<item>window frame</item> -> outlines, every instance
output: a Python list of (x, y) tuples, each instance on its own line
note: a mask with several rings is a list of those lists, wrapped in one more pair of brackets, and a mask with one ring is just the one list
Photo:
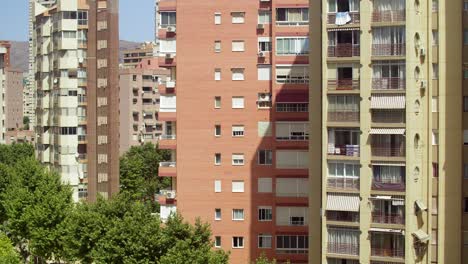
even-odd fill
[[(273, 210), (272, 206), (259, 206), (257, 210), (257, 216), (258, 214), (257, 220), (260, 222), (272, 222), (273, 220)], [(270, 217), (268, 220), (268, 217), (265, 217), (265, 219), (262, 219), (261, 215), (265, 216), (269, 216)], [(261, 212), (264, 210), (266, 212)], [(268, 213), (269, 210), (269, 215)]]

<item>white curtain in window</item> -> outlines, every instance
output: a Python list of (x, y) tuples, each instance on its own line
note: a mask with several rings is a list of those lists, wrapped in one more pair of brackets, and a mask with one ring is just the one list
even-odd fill
[(377, 166), (377, 168), (375, 168), (375, 173), (377, 174), (375, 178), (381, 182), (382, 183), (389, 183), (394, 184), (401, 183), (403, 182), (403, 178), (401, 172), (402, 167), (398, 166)]
[(359, 244), (359, 231), (346, 229), (341, 229), (329, 228), (328, 231), (328, 243), (331, 243), (337, 245), (341, 244), (343, 245), (347, 245), (358, 246)]
[(379, 28), (374, 28), (372, 31), (373, 40), (373, 44), (404, 44), (405, 42), (405, 27), (377, 27)]
[(376, 11), (380, 11), (378, 12), (385, 11), (398, 11), (405, 10), (405, 8), (406, 0), (390, 0), (392, 1), (386, 0), (374, 0), (373, 3), (375, 12)]
[(233, 97), (232, 100), (232, 108), (244, 108), (244, 98), (242, 97)]

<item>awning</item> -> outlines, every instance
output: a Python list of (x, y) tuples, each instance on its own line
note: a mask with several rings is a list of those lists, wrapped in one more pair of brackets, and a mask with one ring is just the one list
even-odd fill
[(371, 232), (375, 232), (390, 233), (394, 233), (403, 234), (404, 232), (403, 230), (397, 229), (393, 229), (377, 228), (370, 228), (369, 231)]
[(416, 237), (420, 242), (424, 243), (430, 240), (430, 235), (423, 231), (423, 230), (420, 229), (412, 233), (414, 237)]
[(331, 31), (359, 31), (360, 29), (361, 28), (353, 27), (342, 27), (338, 28), (330, 28), (326, 30), (330, 32)]
[(307, 103), (309, 99), (309, 97), (308, 93), (279, 93), (276, 97), (276, 102), (287, 103)]
[(416, 200), (415, 203), (417, 210), (422, 211), (426, 211), (428, 209), (426, 205), (422, 202), (424, 201), (418, 200)]
[(334, 211), (360, 212), (359, 211), (359, 207), (360, 199), (358, 195), (350, 194), (328, 194), (327, 197), (327, 210)]
[(392, 96), (386, 95), (373, 95), (371, 98), (371, 109), (405, 109), (405, 96), (403, 95), (396, 95)]
[(370, 130), (370, 134), (373, 135), (404, 135), (405, 133), (405, 129), (401, 129), (383, 128), (373, 128)]
[(388, 162), (390, 163), (380, 162), (372, 162), (371, 166), (391, 166), (404, 167), (407, 165), (404, 163), (396, 163)]

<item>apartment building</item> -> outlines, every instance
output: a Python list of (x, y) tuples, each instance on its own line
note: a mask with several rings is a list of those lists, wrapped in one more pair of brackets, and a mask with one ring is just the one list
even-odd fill
[(308, 22), (308, 0), (234, 1), (226, 3), (220, 1), (162, 0), (158, 2), (158, 37), (160, 45), (159, 65), (171, 70), (170, 77), (161, 87), (159, 120), (167, 124), (159, 146), (172, 151), (172, 161), (159, 164), (159, 176), (172, 178), (173, 185), (171, 190), (164, 190), (160, 196), (161, 216), (164, 220), (175, 209), (192, 222), (198, 217), (210, 224), (213, 232), (214, 247), (230, 251), (230, 263), (249, 263), (263, 252), (282, 263), (289, 260), (293, 263), (307, 263), (308, 238), (308, 141), (309, 137), (308, 110), (309, 53)]
[(134, 68), (138, 66), (143, 59), (149, 59), (154, 57), (157, 56), (158, 45), (156, 43), (152, 42), (146, 42), (142, 44), (141, 45), (141, 46), (136, 49), (124, 50), (123, 53), (123, 62), (122, 67), (125, 68)]
[(144, 144), (149, 142), (156, 145), (163, 134), (165, 123), (158, 120), (160, 105), (160, 91), (159, 93), (160, 84), (167, 81), (169, 70), (163, 68), (159, 68), (157, 58), (151, 59), (143, 59), (136, 68), (129, 68), (120, 70), (120, 127), (120, 154), (122, 154), (132, 147)]
[(28, 71), (27, 73), (23, 73), (23, 116), (28, 118), (30, 122), (26, 125), (29, 127), (29, 130), (33, 130), (35, 123), (35, 95), (34, 86), (29, 84), (29, 77), (30, 75)]
[[(323, 151), (311, 152), (309, 174), (323, 177), (310, 177), (309, 263), (348, 264), (369, 263), (374, 264), (407, 263), (467, 263), (467, 236), (462, 246), (462, 185), (466, 198), (468, 182), (462, 178), (463, 163), (468, 164), (463, 143), (467, 144), (467, 131), (462, 142), (462, 129), (468, 129), (462, 116), (462, 95), (466, 94), (462, 85), (462, 43), (462, 1), (446, 0), (421, 1), (415, 0), (324, 0), (310, 2), (311, 18), (310, 25), (311, 49), (322, 52), (310, 52), (310, 138), (321, 138), (322, 142), (310, 140), (309, 148)], [(468, 230), (468, 216), (464, 214), (464, 230)], [(465, 30), (465, 45), (468, 38)]]
[(23, 87), (22, 72), (11, 68), (10, 57), (11, 44), (7, 41), (0, 41), (0, 144), (4, 144), (7, 143), (7, 132), (13, 130), (18, 129), (23, 127), (23, 108), (22, 99)]
[(93, 202), (99, 194), (106, 198), (118, 191), (119, 158), (118, 77), (118, 1), (64, 0), (58, 0), (51, 5), (34, 4), (33, 42), (35, 83), (37, 102), (36, 132), (37, 136), (36, 151), (39, 160), (61, 175), (63, 181), (71, 185), (74, 191), (73, 199), (77, 200), (86, 198)]

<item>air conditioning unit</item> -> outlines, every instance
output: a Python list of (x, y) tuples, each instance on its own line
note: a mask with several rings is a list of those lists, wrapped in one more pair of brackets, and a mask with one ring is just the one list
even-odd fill
[(177, 196), (176, 195), (174, 191), (167, 191), (166, 194), (167, 198), (172, 199), (173, 199)]
[(264, 29), (264, 24), (257, 24), (257, 29)]
[(426, 56), (426, 51), (424, 47), (420, 48), (420, 56)]
[(427, 82), (424, 80), (422, 80), (420, 86), (420, 88), (421, 90), (425, 90), (427, 87)]
[(166, 88), (175, 88), (175, 83), (176, 85), (175, 81), (167, 81), (166, 84)]
[(259, 99), (258, 97), (259, 102), (267, 102), (271, 101), (271, 96), (270, 94), (262, 93), (261, 95), (260, 93)]
[(165, 56), (166, 59), (170, 59), (174, 58), (174, 55), (171, 53), (167, 53)]
[(167, 28), (167, 32), (173, 33), (176, 32), (176, 27), (174, 26), (170, 26), (168, 27)]
[(258, 53), (258, 57), (265, 57), (265, 53), (261, 51)]

